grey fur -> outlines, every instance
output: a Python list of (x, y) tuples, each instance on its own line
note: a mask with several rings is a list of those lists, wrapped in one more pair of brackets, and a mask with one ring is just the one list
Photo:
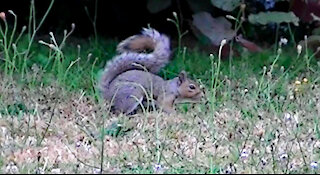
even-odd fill
[[(164, 80), (156, 74), (168, 63), (171, 55), (169, 38), (165, 35), (161, 34), (157, 31), (153, 29), (144, 29), (141, 35), (132, 36), (123, 41), (118, 45), (117, 50), (120, 53), (107, 63), (100, 82), (100, 88), (105, 99), (112, 103), (114, 111), (129, 114), (135, 110), (143, 101), (147, 95), (152, 94), (152, 99), (155, 99), (156, 105), (164, 111), (168, 113), (175, 113), (173, 103), (174, 105), (176, 99), (199, 99), (202, 95), (200, 89), (188, 89), (189, 84), (195, 84), (194, 82), (186, 77), (186, 73), (182, 71), (179, 76), (171, 80)], [(150, 44), (153, 49), (153, 53), (140, 53), (130, 50), (130, 44), (136, 44), (139, 48), (141, 42), (148, 45)]]

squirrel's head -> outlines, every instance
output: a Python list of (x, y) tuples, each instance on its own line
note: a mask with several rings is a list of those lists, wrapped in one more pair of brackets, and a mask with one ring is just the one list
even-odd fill
[(204, 94), (198, 83), (192, 80), (187, 77), (187, 73), (185, 71), (181, 71), (179, 74), (178, 79), (178, 91), (180, 95), (179, 96), (177, 100), (178, 103), (187, 102), (199, 102), (204, 95)]

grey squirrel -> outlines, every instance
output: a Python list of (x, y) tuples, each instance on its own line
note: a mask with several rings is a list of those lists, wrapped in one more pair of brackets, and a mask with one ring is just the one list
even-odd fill
[[(141, 34), (132, 36), (120, 42), (117, 48), (118, 55), (106, 64), (100, 83), (100, 89), (104, 98), (112, 104), (114, 112), (120, 113), (130, 114), (137, 109), (140, 104), (146, 99), (146, 92), (151, 94), (156, 103), (156, 106), (168, 113), (175, 113), (174, 103), (178, 101), (189, 101), (194, 102), (198, 101), (203, 97), (203, 93), (198, 84), (187, 77), (186, 71), (181, 71), (178, 76), (170, 80), (165, 80), (157, 75), (161, 69), (168, 64), (171, 54), (169, 38), (165, 34), (160, 34), (157, 30), (150, 28), (148, 29), (144, 28)], [(149, 53), (143, 53), (143, 51), (147, 49), (153, 50)]]

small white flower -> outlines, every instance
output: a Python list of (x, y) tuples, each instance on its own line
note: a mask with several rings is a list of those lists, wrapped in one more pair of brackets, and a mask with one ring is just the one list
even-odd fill
[(241, 158), (244, 159), (248, 158), (249, 157), (249, 153), (248, 150), (244, 149), (243, 150), (240, 155)]
[(266, 166), (267, 165), (267, 161), (263, 158), (261, 160), (261, 164), (262, 166)]
[(280, 160), (286, 160), (288, 157), (289, 156), (285, 153), (283, 153), (279, 156)]
[(86, 150), (86, 151), (90, 151), (91, 149), (91, 145), (87, 144), (85, 144), (84, 147)]
[(93, 168), (93, 174), (101, 174), (101, 170), (98, 168)]
[(247, 93), (248, 91), (248, 89), (244, 89), (244, 93)]
[(232, 171), (231, 167), (229, 167), (225, 170), (225, 174), (232, 174)]
[(157, 163), (158, 164), (155, 164), (153, 168), (154, 172), (158, 172), (162, 170), (163, 168), (161, 164)]
[(56, 169), (52, 169), (51, 172), (52, 173), (56, 174), (60, 174), (61, 172), (62, 171), (58, 168), (54, 168)]
[(316, 141), (315, 145), (313, 146), (315, 147), (319, 149), (320, 149), (320, 141)]
[(318, 168), (318, 163), (315, 161), (310, 164), (311, 168), (316, 169)]
[(281, 38), (279, 44), (280, 46), (285, 45), (287, 44), (288, 40), (285, 38)]
[(79, 141), (76, 142), (76, 147), (80, 147), (81, 146), (81, 142)]
[(286, 120), (291, 120), (292, 119), (292, 115), (290, 113), (286, 113), (285, 112), (284, 117)]
[(14, 162), (10, 162), (6, 167), (5, 173), (6, 171), (6, 173), (15, 174), (19, 172), (19, 170), (17, 166), (16, 166)]

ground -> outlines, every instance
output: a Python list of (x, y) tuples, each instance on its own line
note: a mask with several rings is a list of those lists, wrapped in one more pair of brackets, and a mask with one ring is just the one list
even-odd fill
[[(197, 50), (189, 50), (183, 53), (176, 53), (171, 63), (160, 74), (163, 78), (170, 79), (183, 69), (187, 71), (191, 77), (199, 82), (205, 89), (206, 98), (199, 104), (177, 104), (178, 115), (168, 115), (157, 110), (130, 116), (116, 115), (109, 112), (109, 106), (101, 101), (95, 88), (101, 70), (106, 61), (114, 55), (115, 42), (104, 42), (109, 47), (95, 49), (82, 43), (80, 52), (78, 46), (70, 44), (68, 49), (63, 50), (61, 65), (53, 60), (46, 68), (47, 62), (41, 60), (51, 56), (46, 46), (37, 46), (33, 54), (33, 61), (22, 79), (20, 73), (0, 73), (0, 172), (8, 173), (99, 173), (102, 167), (103, 173), (318, 173), (318, 166), (320, 151), (319, 110), (319, 66), (317, 60), (309, 53), (297, 54), (291, 45), (275, 53), (270, 51), (256, 54), (249, 53), (245, 50), (240, 50), (242, 56), (221, 62), (216, 54), (212, 56)], [(90, 54), (97, 56), (97, 59), (88, 58)], [(80, 61), (76, 63), (71, 62), (80, 57)]]

